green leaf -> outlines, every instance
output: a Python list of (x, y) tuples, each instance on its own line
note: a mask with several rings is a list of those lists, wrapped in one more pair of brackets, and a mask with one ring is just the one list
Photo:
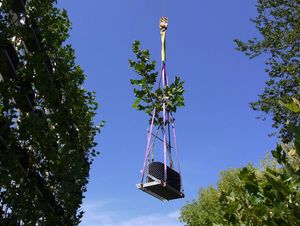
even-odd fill
[(298, 100), (294, 98), (292, 98), (293, 100), (293, 102), (287, 104), (282, 102), (283, 101), (279, 101), (280, 104), (285, 107), (291, 111), (296, 112), (294, 113), (299, 113), (300, 111), (300, 104)]
[[(137, 40), (132, 44), (132, 49), (135, 54), (135, 60), (129, 60), (129, 64), (131, 68), (135, 71), (138, 76), (138, 79), (131, 79), (130, 81), (132, 85), (134, 85), (133, 91), (136, 99), (132, 106), (138, 110), (143, 111), (147, 114), (151, 116), (152, 109), (156, 108), (158, 114), (162, 113), (162, 106), (164, 102), (166, 104), (166, 108), (168, 112), (176, 112), (176, 108), (184, 106), (184, 99), (183, 95), (184, 91), (183, 86), (183, 82), (181, 82), (179, 77), (175, 77), (175, 81), (163, 90), (159, 87), (157, 77), (158, 79), (158, 73), (155, 69), (156, 63), (155, 61), (151, 61), (150, 56), (150, 50), (140, 49), (140, 44)], [(155, 120), (155, 125), (161, 125), (158, 123), (162, 123), (161, 119)], [(158, 88), (154, 87), (157, 85)]]
[(280, 164), (285, 163), (286, 161), (286, 154), (283, 150), (282, 146), (281, 145), (277, 145), (276, 149), (272, 151), (271, 152), (273, 156), (278, 162)]
[(298, 157), (300, 157), (300, 126), (291, 125), (293, 131), (295, 135), (295, 139), (294, 142), (296, 150)]
[(245, 167), (240, 171), (239, 176), (239, 177), (244, 184), (246, 189), (250, 194), (254, 194), (258, 193), (259, 189), (258, 183), (254, 172), (250, 171), (247, 167)]
[(137, 108), (137, 106), (141, 101), (141, 99), (139, 98), (137, 99), (136, 99), (132, 105), (133, 108)]

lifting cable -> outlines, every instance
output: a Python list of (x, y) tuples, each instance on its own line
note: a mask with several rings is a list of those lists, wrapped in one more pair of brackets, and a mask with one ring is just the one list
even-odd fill
[(160, 17), (162, 17), (166, 15), (167, 7), (167, 0), (160, 0)]

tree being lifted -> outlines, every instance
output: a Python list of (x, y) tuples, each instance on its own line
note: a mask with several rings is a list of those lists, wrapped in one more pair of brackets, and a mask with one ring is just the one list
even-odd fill
[(93, 119), (97, 105), (94, 94), (81, 88), (85, 78), (83, 71), (75, 62), (74, 50), (63, 42), (67, 39), (70, 26), (66, 11), (55, 7), (56, 0), (2, 0), (0, 11), (0, 111), (0, 225), (78, 225), (84, 212), (78, 212), (88, 180), (92, 158), (98, 154), (93, 148), (95, 148), (94, 137), (101, 127), (93, 125)]
[[(175, 113), (178, 107), (184, 106), (183, 90), (183, 82), (181, 82), (179, 77), (175, 77), (175, 81), (169, 84), (166, 72), (166, 47), (165, 40), (168, 23), (168, 19), (163, 16), (160, 20), (160, 25), (162, 44), (162, 70), (160, 79), (157, 81), (158, 74), (155, 70), (156, 61), (150, 61), (150, 55), (148, 50), (140, 50), (140, 44), (137, 40), (133, 45), (133, 51), (136, 55), (136, 61), (129, 60), (130, 65), (141, 78), (139, 79), (131, 79), (132, 84), (139, 87), (139, 89), (134, 88), (134, 93), (136, 97), (133, 107), (145, 112), (151, 117), (149, 121), (149, 129), (147, 132), (147, 144), (145, 158), (142, 173), (141, 183), (136, 186), (140, 189), (161, 200), (169, 200), (184, 197), (181, 178), (179, 160), (178, 163), (178, 173), (175, 169), (172, 156), (172, 149), (178, 152), (177, 147), (173, 113)], [(154, 152), (154, 147), (156, 139), (162, 141), (163, 145), (163, 163), (155, 161)], [(169, 163), (166, 162), (168, 157)], [(154, 87), (158, 84), (158, 88)]]

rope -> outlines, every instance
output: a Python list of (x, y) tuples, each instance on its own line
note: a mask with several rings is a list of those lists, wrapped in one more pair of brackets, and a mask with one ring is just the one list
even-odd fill
[(141, 183), (143, 183), (145, 171), (146, 167), (147, 159), (150, 150), (149, 149), (151, 137), (154, 121), (156, 110), (155, 106), (152, 112), (152, 117), (149, 131), (147, 131), (147, 143), (145, 155), (144, 162), (143, 166), (142, 173)]
[(183, 186), (182, 180), (181, 169), (179, 158), (179, 151), (177, 145), (176, 136), (176, 132), (174, 122), (175, 121), (171, 112), (170, 114), (172, 126), (172, 130), (173, 134), (174, 144), (176, 155), (178, 167), (178, 172), (180, 176), (180, 185), (182, 193), (184, 191)]
[[(166, 123), (166, 107), (164, 102), (163, 104), (163, 128), (162, 126), (163, 132), (164, 148), (164, 180), (166, 183), (167, 179), (167, 148), (167, 140), (165, 127)], [(165, 66), (165, 62), (163, 61), (162, 73), (162, 77), (163, 87), (165, 87), (165, 76), (166, 76), (164, 68)], [(163, 95), (164, 97), (164, 92)]]
[(168, 111), (167, 115), (168, 129), (168, 147), (167, 147), (169, 158), (170, 163), (170, 167), (173, 168), (173, 162), (171, 152), (171, 139), (170, 124), (170, 114)]
[[(151, 133), (153, 136), (154, 137), (152, 143), (150, 147), (151, 153), (152, 154), (151, 157), (151, 162), (154, 162), (154, 149), (156, 138), (160, 139), (158, 137), (158, 129), (157, 129), (155, 134)], [(150, 159), (150, 154), (149, 157)]]
[[(166, 121), (167, 123), (168, 121), (168, 142), (167, 149), (170, 163), (170, 167), (173, 168), (173, 162), (171, 152), (171, 139), (170, 134), (171, 136), (170, 129), (170, 112), (166, 112), (165, 114), (167, 118)], [(168, 79), (166, 71), (166, 64), (167, 63), (163, 62), (162, 69), (162, 76), (164, 87), (168, 86)], [(166, 133), (165, 129), (164, 132), (165, 133)]]
[(166, 15), (167, 7), (167, 1), (165, 0), (160, 0), (160, 15), (161, 17)]
[(162, 13), (163, 9), (162, 11), (163, 7), (163, 0), (160, 0), (160, 17), (164, 16), (162, 15), (163, 11)]
[[(153, 137), (157, 138), (159, 141), (164, 142), (163, 139), (162, 139), (156, 135), (157, 134), (152, 133)], [(170, 148), (173, 148), (171, 144)], [(157, 130), (157, 132), (158, 132), (158, 131)]]
[(164, 132), (163, 136), (164, 142), (164, 180), (166, 183), (167, 179), (167, 158), (166, 160), (167, 156), (167, 140), (165, 130), (166, 115), (165, 114), (166, 112), (165, 107), (165, 103), (163, 103), (163, 128)]

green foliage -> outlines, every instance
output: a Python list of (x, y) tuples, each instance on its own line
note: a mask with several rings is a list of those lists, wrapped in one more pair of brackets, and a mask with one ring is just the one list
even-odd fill
[(296, 0), (287, 1), (283, 0), (257, 0), (258, 15), (253, 21), (262, 36), (261, 41), (255, 38), (245, 43), (239, 40), (235, 40), (239, 49), (251, 58), (264, 54), (269, 55), (266, 62), (268, 66), (266, 70), (270, 77), (266, 84), (263, 94), (259, 95), (259, 100), (251, 105), (254, 110), (259, 110), (272, 115), (275, 128), (280, 128), (280, 133), (283, 143), (278, 145), (272, 152), (272, 161), (265, 161), (262, 168), (256, 168), (251, 165), (240, 169), (234, 169), (223, 172), (216, 188), (209, 187), (200, 191), (198, 200), (188, 204), (182, 208), (181, 220), (189, 226), (214, 225), (256, 225), (267, 226), (288, 225), (295, 226), (300, 225), (300, 130), (299, 122), (300, 116), (300, 106), (299, 102), (300, 96), (300, 63), (299, 59), (300, 53), (300, 2)]
[(294, 112), (290, 111), (280, 104), (279, 100), (285, 103), (291, 103), (293, 98), (300, 99), (300, 62), (299, 58), (300, 54), (300, 2), (297, 0), (258, 0), (257, 5), (258, 16), (252, 20), (263, 38), (259, 39), (255, 38), (245, 42), (239, 40), (235, 40), (238, 50), (243, 52), (251, 58), (264, 54), (266, 54), (268, 58), (266, 62), (267, 67), (266, 72), (270, 75), (262, 94), (259, 95), (258, 101), (251, 103), (251, 107), (255, 110), (261, 111), (272, 116), (273, 122), (273, 127), (280, 129), (280, 137), (290, 142), (292, 136), (286, 124), (287, 120), (298, 125), (300, 120), (299, 115)]
[[(240, 169), (233, 169), (222, 172), (217, 188), (211, 187), (200, 190), (198, 200), (192, 202), (183, 207), (181, 213), (181, 221), (186, 223), (188, 226), (215, 225), (259, 225), (291, 225), (293, 226), (300, 225), (300, 127), (289, 124), (290, 130), (294, 133), (293, 143), (281, 144), (276, 147), (272, 152), (273, 158), (265, 160), (261, 169), (256, 168), (251, 165)], [(296, 113), (300, 111), (299, 101), (295, 99), (291, 103), (286, 106)]]
[(182, 208), (181, 215), (181, 220), (189, 226), (214, 225), (296, 225), (300, 225), (300, 218), (299, 214), (300, 208), (300, 156), (292, 149), (287, 149), (283, 150), (279, 145), (274, 152), (282, 154), (285, 152), (286, 158), (280, 157), (277, 154), (273, 155), (285, 160), (281, 167), (275, 167), (267, 163), (263, 169), (257, 169), (250, 165), (241, 169), (234, 169), (223, 172), (217, 188), (210, 187), (206, 189), (201, 189), (198, 200), (188, 204)]
[(193, 202), (188, 204), (182, 208), (181, 213), (181, 220), (190, 226), (207, 225), (207, 226), (218, 225), (223, 225), (227, 222), (222, 219), (223, 214), (222, 207), (219, 201), (219, 191), (211, 186), (203, 190), (202, 188), (199, 192), (199, 196), (197, 202), (195, 199)]
[(283, 103), (280, 99), (279, 104), (280, 104), (287, 108), (289, 110), (295, 113), (300, 113), (300, 103), (297, 99), (293, 97), (292, 100), (292, 102), (288, 103)]
[[(16, 75), (11, 77), (4, 77), (0, 84), (0, 207), (1, 225), (66, 225), (78, 225), (83, 213), (79, 211), (89, 177), (89, 170), (93, 159), (98, 153), (94, 148), (96, 144), (93, 139), (103, 125), (95, 126), (93, 122), (97, 107), (95, 100), (95, 94), (82, 88), (85, 76), (81, 68), (75, 64), (75, 53), (71, 46), (64, 43), (69, 35), (70, 24), (66, 11), (55, 8), (55, 0), (28, 0), (25, 9), (25, 13), (17, 13), (17, 20), (10, 12), (11, 8), (10, 1), (3, 1), (0, 11), (0, 47), (2, 52), (6, 42), (11, 42), (16, 50), (19, 62), (16, 68)], [(9, 67), (3, 63), (3, 55), (2, 56), (0, 68)]]
[(188, 204), (182, 208), (181, 215), (181, 220), (189, 226), (214, 225), (291, 225), (295, 226), (300, 224), (300, 144), (300, 127), (293, 126), (293, 130), (295, 135), (294, 143), (284, 144), (279, 145), (272, 151), (273, 159), (266, 161), (261, 169), (257, 169), (250, 165), (240, 169), (233, 169), (223, 172), (216, 188), (211, 187), (201, 190), (199, 196), (198, 200)]
[(132, 46), (132, 49), (136, 57), (136, 61), (129, 60), (130, 67), (139, 75), (139, 79), (130, 79), (131, 84), (139, 88), (134, 88), (134, 92), (136, 99), (132, 106), (138, 110), (146, 112), (150, 116), (152, 116), (153, 109), (156, 108), (155, 121), (154, 120), (155, 125), (162, 125), (163, 120), (159, 113), (163, 111), (163, 103), (165, 103), (167, 113), (168, 112), (176, 112), (177, 107), (184, 107), (184, 101), (183, 92), (184, 94), (183, 83), (179, 77), (175, 77), (175, 81), (164, 88), (159, 87), (155, 88), (156, 83), (157, 85), (158, 72), (155, 70), (156, 62), (150, 60), (150, 54), (148, 50), (140, 50), (140, 41), (135, 41)]

